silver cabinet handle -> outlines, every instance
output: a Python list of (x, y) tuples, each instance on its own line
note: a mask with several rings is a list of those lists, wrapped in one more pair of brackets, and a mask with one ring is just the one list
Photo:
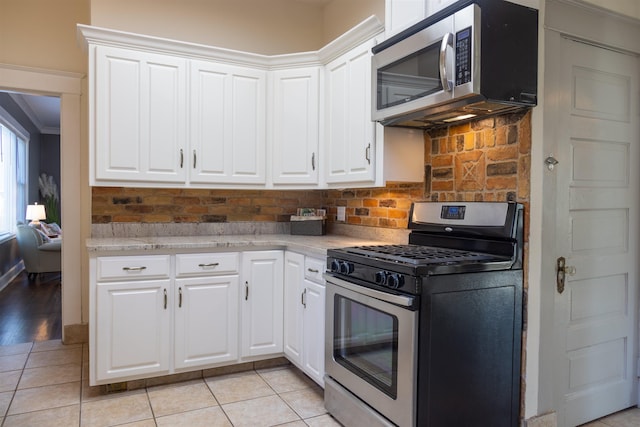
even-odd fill
[(315, 170), (316, 166), (315, 168), (315, 153), (316, 152), (312, 153), (311, 163), (312, 167), (312, 170)]
[(193, 153), (193, 167), (195, 170), (196, 166), (196, 151), (194, 148)]
[(370, 153), (371, 149), (371, 145), (370, 142), (366, 148), (365, 153), (365, 157), (368, 162), (368, 164), (371, 164), (371, 160)]
[(164, 307), (165, 311), (167, 308), (167, 304), (168, 300), (167, 291), (165, 287), (164, 292)]
[(307, 289), (305, 288), (301, 295), (301, 303), (306, 309), (306, 297)]
[(201, 268), (215, 267), (219, 265), (219, 263), (202, 263), (197, 265)]
[(245, 285), (245, 301), (248, 300), (249, 292), (248, 280), (247, 282), (246, 280)]
[(308, 271), (312, 273), (318, 273), (319, 271), (320, 270), (309, 268), (308, 267)]
[(183, 307), (182, 306), (182, 300), (183, 296), (182, 293), (182, 289), (183, 288), (179, 287), (179, 308)]
[(183, 168), (184, 160), (184, 154), (183, 149), (180, 149), (180, 168)]
[(146, 266), (139, 266), (135, 267), (122, 267), (123, 271), (142, 271), (146, 269)]

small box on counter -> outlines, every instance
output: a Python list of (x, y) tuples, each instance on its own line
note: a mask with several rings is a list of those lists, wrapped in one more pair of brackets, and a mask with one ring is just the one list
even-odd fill
[(290, 222), (290, 231), (291, 235), (312, 235), (317, 236), (326, 234), (326, 220), (325, 216), (309, 215), (300, 216), (296, 215), (291, 217)]

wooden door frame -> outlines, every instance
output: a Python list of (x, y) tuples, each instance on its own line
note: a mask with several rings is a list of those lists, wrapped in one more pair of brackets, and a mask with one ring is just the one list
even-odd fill
[(529, 316), (527, 370), (527, 393), (525, 399), (525, 418), (554, 411), (558, 397), (554, 396), (554, 329), (555, 268), (556, 256), (554, 249), (555, 236), (554, 229), (556, 210), (556, 185), (555, 174), (548, 172), (543, 160), (554, 151), (556, 138), (555, 114), (558, 108), (560, 92), (558, 88), (559, 73), (553, 68), (558, 62), (560, 39), (566, 37), (626, 53), (640, 55), (640, 24), (636, 21), (572, 0), (545, 0), (541, 10), (541, 22), (543, 17), (541, 40), (539, 91), (540, 95), (539, 104), (542, 108), (537, 108), (533, 117), (534, 124), (532, 151), (531, 222), (529, 284)]

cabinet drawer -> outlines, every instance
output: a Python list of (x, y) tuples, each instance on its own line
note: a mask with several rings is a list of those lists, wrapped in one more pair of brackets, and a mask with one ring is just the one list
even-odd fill
[(197, 254), (180, 254), (176, 255), (176, 277), (193, 276), (204, 276), (230, 274), (237, 274), (239, 267), (239, 253), (199, 253)]
[(110, 257), (98, 257), (96, 261), (97, 268), (96, 275), (98, 281), (104, 280), (135, 279), (168, 278), (170, 275), (170, 255), (149, 255), (147, 256), (132, 256)]
[(319, 283), (324, 283), (323, 274), (325, 270), (325, 261), (320, 259), (315, 258), (305, 257), (305, 278)]

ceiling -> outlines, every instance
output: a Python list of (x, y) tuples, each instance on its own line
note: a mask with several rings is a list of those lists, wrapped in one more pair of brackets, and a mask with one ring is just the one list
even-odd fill
[(60, 97), (32, 95), (20, 93), (9, 93), (10, 97), (13, 99), (39, 130), (43, 134), (60, 134)]

